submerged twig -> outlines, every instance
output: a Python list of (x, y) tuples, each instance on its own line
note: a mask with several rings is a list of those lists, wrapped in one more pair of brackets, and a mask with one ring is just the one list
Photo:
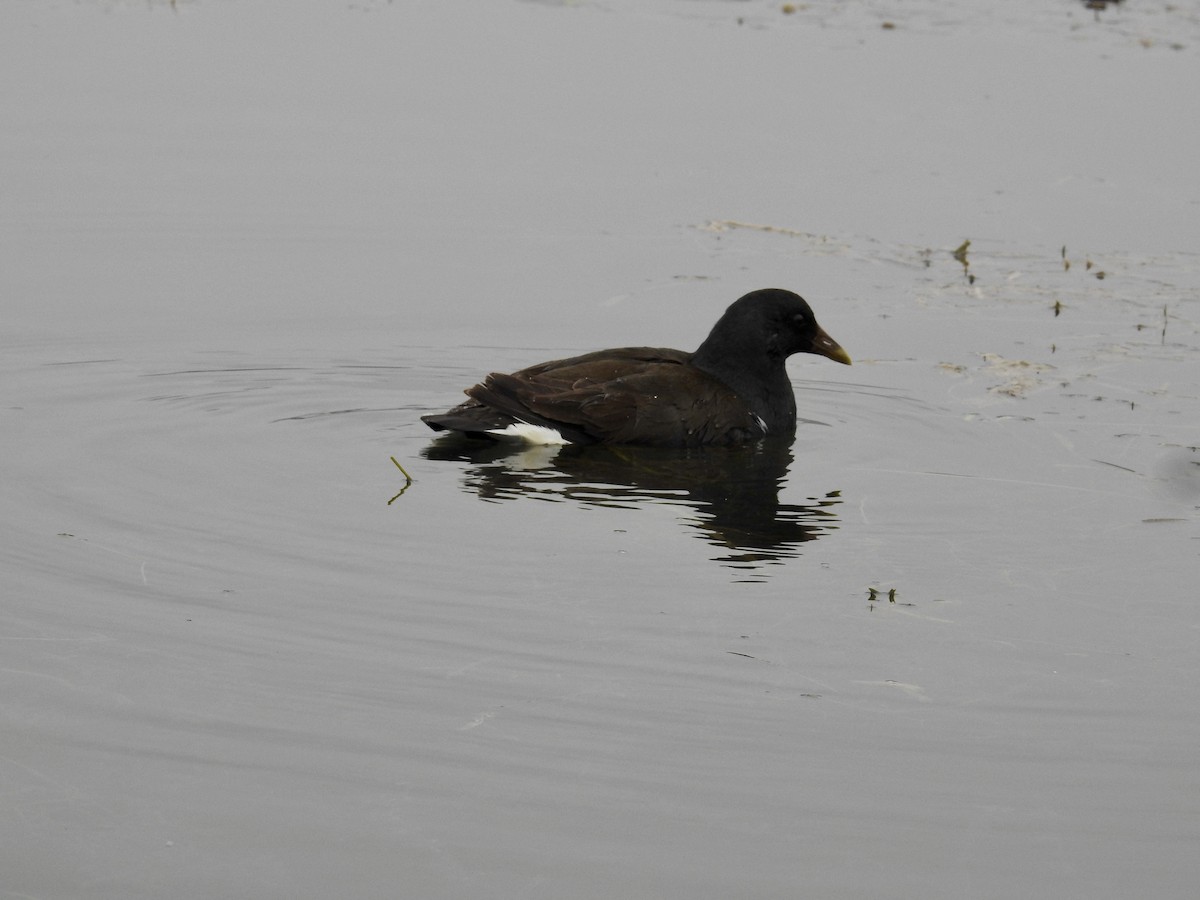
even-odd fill
[(394, 456), (389, 458), (405, 477), (405, 485), (397, 494), (387, 501), (387, 505), (391, 505), (397, 499), (404, 494), (407, 489), (413, 484), (413, 479)]

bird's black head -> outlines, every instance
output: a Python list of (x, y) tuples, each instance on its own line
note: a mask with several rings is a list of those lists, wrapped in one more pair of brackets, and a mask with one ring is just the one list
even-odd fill
[(780, 366), (787, 357), (800, 352), (814, 353), (848, 365), (851, 361), (847, 352), (820, 327), (806, 301), (795, 293), (780, 289), (761, 289), (747, 294), (733, 303), (720, 318), (694, 356), (694, 363), (702, 368), (719, 370), (732, 366), (754, 369), (764, 366)]

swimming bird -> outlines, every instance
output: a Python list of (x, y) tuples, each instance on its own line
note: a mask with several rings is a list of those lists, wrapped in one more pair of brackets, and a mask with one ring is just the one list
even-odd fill
[(796, 402), (784, 362), (795, 353), (813, 353), (849, 365), (850, 355), (820, 327), (805, 299), (783, 289), (762, 289), (747, 294), (730, 305), (695, 352), (649, 347), (616, 348), (543, 363), (509, 374), (493, 373), (465, 392), (470, 399), (444, 413), (422, 416), (422, 420), (435, 431), (452, 431), (483, 438), (524, 440), (532, 443), (615, 444), (667, 446), (735, 445), (768, 436), (795, 434)]

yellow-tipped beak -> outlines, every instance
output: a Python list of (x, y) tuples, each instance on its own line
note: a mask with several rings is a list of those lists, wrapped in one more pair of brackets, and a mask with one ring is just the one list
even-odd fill
[(847, 352), (822, 329), (818, 327), (817, 332), (814, 338), (811, 352), (824, 356), (834, 361), (848, 365), (852, 364), (851, 358)]

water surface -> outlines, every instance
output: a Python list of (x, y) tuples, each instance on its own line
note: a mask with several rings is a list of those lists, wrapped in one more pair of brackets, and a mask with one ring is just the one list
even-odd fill
[[(1186, 7), (1125, 2), (1098, 15), (1076, 3), (799, 5), (791, 15), (768, 3), (53, 3), (5, 7), (0, 58), (13, 90), (2, 96), (0, 446), (4, 467), (0, 552), (0, 897), (1190, 897), (1197, 881), (1200, 608), (1193, 599), (1200, 555), (1200, 259), (1195, 250), (1197, 121), (1181, 111), (1197, 72), (1197, 16)], [(794, 443), (681, 455), (597, 448), (518, 452), (441, 442), (418, 421), (487, 373), (614, 344), (694, 347), (733, 298), (764, 285), (801, 291), (856, 366), (803, 357), (790, 364), (802, 421)]]

